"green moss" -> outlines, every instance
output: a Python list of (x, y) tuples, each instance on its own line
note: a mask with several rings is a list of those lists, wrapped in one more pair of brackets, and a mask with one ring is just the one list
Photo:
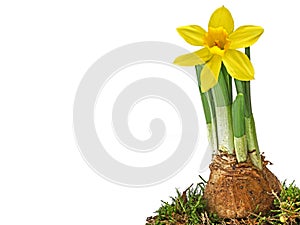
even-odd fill
[(289, 225), (300, 224), (300, 189), (296, 186), (294, 182), (288, 185), (284, 181), (282, 185), (283, 189), (280, 195), (278, 196), (274, 193), (275, 197), (274, 204), (274, 209), (267, 215), (263, 216), (259, 214), (254, 214), (244, 219), (222, 219), (213, 214), (210, 214), (205, 210), (206, 206), (205, 201), (203, 198), (203, 193), (206, 183), (200, 176), (201, 182), (196, 185), (192, 185), (182, 193), (177, 190), (177, 197), (171, 197), (171, 203), (163, 201), (161, 206), (155, 213), (157, 214), (153, 217), (148, 217), (146, 225), (224, 225), (229, 224), (266, 225), (278, 225), (285, 224)]

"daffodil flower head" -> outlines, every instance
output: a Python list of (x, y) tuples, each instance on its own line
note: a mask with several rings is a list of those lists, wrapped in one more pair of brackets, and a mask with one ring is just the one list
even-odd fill
[(214, 11), (210, 18), (208, 26), (208, 31), (197, 25), (190, 25), (177, 28), (177, 30), (184, 40), (190, 44), (196, 46), (203, 46), (203, 48), (197, 51), (177, 57), (174, 62), (175, 64), (183, 66), (192, 66), (205, 64), (200, 76), (201, 91), (205, 92), (217, 84), (222, 62), (226, 68), (228, 73), (234, 78), (243, 81), (248, 81), (254, 79), (254, 69), (248, 57), (243, 53), (235, 49), (248, 47), (252, 45), (256, 42), (263, 32), (263, 28), (259, 26), (248, 25), (246, 26), (242, 26), (234, 30), (234, 21), (229, 10), (223, 6)]

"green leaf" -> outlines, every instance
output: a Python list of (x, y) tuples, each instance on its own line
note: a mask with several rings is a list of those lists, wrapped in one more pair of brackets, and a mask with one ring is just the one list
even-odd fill
[(196, 72), (198, 83), (199, 90), (203, 107), (205, 117), (207, 125), (208, 124), (210, 124), (212, 122), (210, 106), (209, 105), (209, 100), (207, 94), (202, 92), (201, 90), (200, 79), (200, 75), (202, 70), (204, 66), (205, 65), (197, 65), (195, 66)]
[(244, 110), (245, 104), (244, 95), (241, 93), (239, 93), (233, 103), (232, 108), (233, 127), (233, 130), (234, 136), (238, 138), (243, 136), (244, 134), (245, 136), (245, 125)]

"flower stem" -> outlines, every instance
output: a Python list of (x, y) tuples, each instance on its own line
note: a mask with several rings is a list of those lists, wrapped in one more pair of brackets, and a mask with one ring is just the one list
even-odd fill
[(213, 98), (212, 92), (210, 89), (209, 91), (205, 93), (207, 99), (209, 99), (208, 104), (209, 102), (209, 106), (211, 113), (211, 122), (210, 127), (211, 131), (209, 134), (210, 146), (213, 151), (213, 154), (216, 154), (218, 150), (218, 138), (217, 132), (218, 134), (217, 125), (217, 120), (215, 106)]
[(235, 101), (233, 102), (232, 111), (233, 124), (234, 140), (235, 151), (238, 163), (239, 162), (245, 162), (247, 159), (248, 150), (247, 147), (247, 140), (245, 132), (245, 116), (244, 118), (245, 104), (244, 95), (240, 92), (236, 97)]
[[(215, 105), (217, 130), (218, 146), (218, 150), (226, 152), (230, 154), (234, 154), (234, 141), (232, 125), (232, 114), (231, 110), (232, 100), (231, 81), (228, 77), (227, 70), (221, 69), (218, 82), (212, 89), (212, 93)], [(222, 67), (226, 67), (223, 64)]]
[[(257, 168), (262, 169), (262, 162), (260, 153), (258, 143), (256, 132), (255, 124), (253, 116), (251, 102), (250, 81), (244, 81), (236, 80), (235, 78), (235, 82), (237, 93), (241, 93), (244, 95), (245, 105), (244, 113), (245, 119), (245, 131), (247, 139), (248, 152), (250, 156), (250, 158), (252, 162)], [(250, 47), (246, 47), (248, 48), (245, 48), (245, 53), (248, 57), (250, 60)]]
[(225, 77), (227, 85), (228, 94), (229, 102), (232, 103), (232, 78), (227, 71), (226, 67), (222, 64), (221, 68), (221, 72), (222, 72), (224, 77)]
[(248, 147), (248, 151), (252, 162), (257, 168), (262, 169), (262, 162), (260, 153), (258, 143), (256, 132), (255, 123), (253, 116), (253, 115), (249, 117), (245, 117), (245, 124), (246, 132)]
[(218, 149), (219, 150), (224, 152), (228, 152), (229, 154), (233, 154), (234, 152), (234, 146), (232, 124), (231, 109), (231, 105), (226, 105), (228, 106), (216, 106), (217, 129)]
[(203, 108), (206, 122), (207, 126), (208, 138), (209, 144), (213, 154), (216, 154), (218, 146), (217, 133), (216, 120), (216, 116), (214, 102), (213, 97), (211, 91), (205, 92), (205, 93), (201, 91), (200, 79), (200, 75), (204, 65), (197, 65), (195, 66), (197, 77), (199, 90), (201, 98)]
[(200, 75), (203, 68), (203, 65), (196, 65), (195, 67), (197, 76), (199, 91), (201, 98), (203, 108), (206, 121), (206, 123), (211, 123), (212, 118), (211, 117), (211, 111), (209, 105), (209, 99), (207, 95), (201, 91), (200, 84)]

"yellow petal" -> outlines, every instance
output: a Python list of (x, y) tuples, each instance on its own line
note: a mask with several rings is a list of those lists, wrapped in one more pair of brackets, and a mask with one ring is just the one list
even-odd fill
[(217, 55), (214, 55), (211, 59), (211, 60), (206, 63), (201, 73), (200, 77), (201, 91), (204, 92), (208, 91), (210, 89), (217, 84), (221, 66), (221, 57)]
[(222, 27), (226, 30), (228, 34), (232, 33), (234, 28), (234, 21), (231, 14), (229, 10), (223, 6), (215, 10), (211, 16), (208, 27), (212, 27), (215, 28)]
[(242, 26), (237, 29), (231, 34), (229, 36), (230, 42), (231, 40), (230, 48), (232, 49), (243, 48), (248, 47), (254, 44), (262, 34), (263, 32), (264, 31), (262, 27), (258, 26)]
[(177, 28), (177, 30), (181, 37), (187, 42), (192, 45), (197, 46), (203, 46), (203, 38), (206, 32), (203, 28), (197, 25), (190, 25), (188, 26), (184, 26)]
[(223, 62), (228, 72), (233, 78), (244, 81), (248, 81), (254, 79), (254, 69), (251, 62), (245, 54), (236, 50), (234, 50), (228, 49), (223, 58)]
[(212, 56), (209, 50), (210, 49), (204, 48), (195, 52), (182, 55), (178, 57), (174, 60), (174, 64), (176, 64), (182, 66), (192, 66), (202, 64), (209, 60)]

